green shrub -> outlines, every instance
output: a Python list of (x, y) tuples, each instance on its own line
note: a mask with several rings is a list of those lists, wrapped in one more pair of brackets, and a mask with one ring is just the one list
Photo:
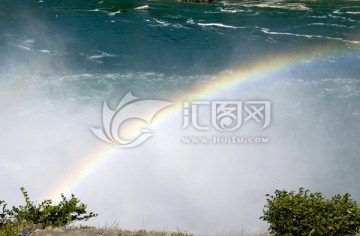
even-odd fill
[(59, 226), (64, 226), (77, 221), (87, 220), (88, 219), (98, 215), (91, 212), (87, 215), (86, 208), (87, 206), (79, 201), (73, 194), (69, 200), (62, 194), (62, 201), (57, 205), (52, 205), (52, 200), (44, 200), (41, 204), (37, 205), (30, 201), (28, 194), (23, 187), (21, 188), (25, 201), (26, 205), (17, 207), (13, 207), (10, 214), (15, 221), (20, 222), (26, 222), (29, 224), (35, 224), (42, 223), (45, 227), (50, 226), (58, 227)]
[(54, 227), (65, 226), (77, 221), (87, 220), (98, 215), (91, 212), (87, 214), (86, 207), (88, 207), (73, 195), (68, 199), (62, 194), (62, 199), (59, 204), (53, 205), (51, 200), (45, 200), (41, 203), (37, 205), (32, 202), (24, 188), (20, 188), (25, 200), (25, 205), (17, 206), (13, 206), (10, 210), (6, 208), (6, 205), (4, 201), (0, 201), (0, 207), (3, 209), (0, 213), (0, 236), (7, 235), (12, 235), (12, 233), (18, 231), (35, 224), (41, 224), (45, 227), (51, 226)]
[(354, 201), (350, 198), (350, 194), (341, 195), (337, 195), (330, 199), (325, 198), (321, 193), (310, 193), (310, 191), (300, 188), (298, 193), (285, 191), (276, 190), (274, 196), (267, 194), (267, 205), (265, 205), (261, 219), (268, 222), (270, 225), (269, 229), (272, 234), (276, 236), (294, 235), (295, 236), (320, 236), (324, 235), (329, 236), (336, 236), (355, 235), (360, 226), (360, 209), (358, 203)]
[(6, 225), (8, 215), (7, 212), (6, 205), (7, 207), (7, 205), (4, 201), (0, 200), (0, 207), (2, 211), (0, 213), (0, 227), (4, 225), (5, 223)]

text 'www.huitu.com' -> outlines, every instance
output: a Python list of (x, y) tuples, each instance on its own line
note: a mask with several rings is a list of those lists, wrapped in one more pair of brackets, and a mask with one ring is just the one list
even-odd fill
[(270, 141), (269, 137), (248, 137), (228, 136), (224, 136), (204, 137), (205, 136), (199, 137), (194, 136), (190, 137), (182, 137), (182, 143), (187, 144), (266, 144), (270, 142)]

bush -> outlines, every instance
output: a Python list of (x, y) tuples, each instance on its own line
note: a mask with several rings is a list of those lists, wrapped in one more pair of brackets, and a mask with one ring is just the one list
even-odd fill
[(6, 224), (8, 216), (8, 213), (6, 208), (7, 204), (4, 201), (0, 200), (0, 207), (2, 210), (0, 214), (0, 227), (4, 225), (5, 224)]
[(310, 191), (300, 188), (298, 193), (276, 190), (274, 196), (267, 194), (267, 203), (263, 211), (263, 216), (259, 218), (270, 223), (269, 231), (276, 236), (294, 235), (299, 236), (320, 236), (324, 235), (329, 236), (336, 236), (355, 235), (360, 226), (360, 209), (358, 203), (350, 198), (350, 194), (341, 195), (337, 195), (330, 199), (325, 198), (321, 193), (310, 193)]
[(51, 226), (54, 227), (65, 226), (77, 221), (87, 220), (98, 215), (91, 212), (87, 214), (86, 207), (88, 207), (73, 195), (68, 199), (62, 194), (62, 199), (60, 203), (56, 205), (53, 205), (51, 200), (45, 200), (38, 205), (34, 204), (30, 199), (24, 188), (20, 188), (25, 200), (25, 205), (21, 206), (13, 206), (11, 210), (7, 209), (4, 201), (0, 201), (0, 207), (2, 207), (2, 212), (0, 212), (0, 235), (11, 235), (11, 232), (18, 231), (35, 224), (41, 224), (45, 227)]

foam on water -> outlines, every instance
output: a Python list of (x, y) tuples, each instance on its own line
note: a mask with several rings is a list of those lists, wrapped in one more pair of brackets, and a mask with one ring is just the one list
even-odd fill
[[(338, 24), (334, 24), (320, 23), (310, 23), (312, 24), (303, 25), (306, 26), (327, 26), (332, 27), (347, 28), (355, 28), (355, 26), (350, 26)], [(296, 26), (299, 27), (304, 27), (302, 26)]]
[(95, 60), (103, 58), (112, 57), (116, 57), (116, 55), (110, 54), (106, 52), (102, 52), (101, 54), (94, 55), (87, 57), (91, 60)]
[(214, 27), (212, 26), (218, 27), (229, 28), (234, 29), (243, 28), (245, 27), (237, 27), (229, 25), (225, 25), (221, 23), (196, 23), (199, 25), (205, 27)]
[(285, 35), (290, 36), (303, 37), (311, 39), (316, 38), (322, 38), (326, 39), (340, 41), (355, 44), (360, 44), (360, 41), (344, 39), (342, 38), (331, 37), (319, 35), (312, 35), (300, 34), (285, 32), (279, 32), (271, 31), (268, 29), (265, 28), (261, 29), (261, 31), (266, 34), (275, 35)]
[[(358, 166), (360, 109), (358, 104), (360, 97), (359, 62), (358, 15), (345, 12), (358, 12), (358, 8), (344, 8), (341, 2), (338, 6), (305, 2), (298, 5), (292, 3), (216, 2), (209, 4), (193, 4), (165, 1), (150, 1), (150, 11), (140, 12), (131, 10), (144, 2), (130, 0), (81, 3), (77, 1), (63, 0), (64, 5), (59, 6), (57, 1), (29, 2), (24, 8), (10, 0), (2, 0), (0, 6), (7, 1), (9, 6), (0, 16), (0, 47), (2, 54), (0, 66), (0, 140), (0, 179), (6, 179), (4, 200), (10, 199), (10, 203), (23, 203), (17, 187), (25, 186), (35, 200), (73, 193), (88, 204), (89, 209), (100, 214), (99, 218), (87, 223), (101, 226), (118, 218), (123, 228), (139, 229), (148, 218), (147, 229), (187, 230), (192, 233), (214, 234), (223, 231), (241, 231), (242, 224), (253, 228), (261, 224), (258, 219), (265, 201), (265, 194), (277, 189), (295, 190), (300, 186), (331, 195), (350, 191), (356, 199), (360, 199), (360, 191), (354, 188), (359, 178)], [(188, 145), (181, 142), (183, 136), (223, 136), (228, 134), (211, 130), (207, 132), (197, 131), (191, 127), (182, 130), (182, 101), (269, 100), (272, 104), (272, 124), (267, 130), (259, 131), (254, 123), (228, 135), (260, 135), (270, 137), (270, 143), (265, 145)], [(152, 129), (155, 135), (143, 145), (130, 150), (106, 145), (91, 134), (89, 127), (101, 127), (102, 105), (106, 100), (111, 108), (115, 108), (122, 97), (128, 91), (142, 99), (159, 99), (173, 102), (175, 106), (154, 118)]]
[[(157, 26), (166, 27), (171, 25), (171, 24), (165, 21), (157, 19), (152, 19), (152, 21), (153, 22), (157, 24), (153, 24), (150, 26)], [(150, 21), (151, 22), (150, 20), (147, 21)]]
[(223, 8), (225, 9), (221, 8), (220, 10), (221, 12), (232, 13), (240, 13), (238, 12), (245, 13), (249, 13), (253, 11), (249, 9), (245, 10), (241, 9), (237, 9)]
[(110, 16), (116, 16), (114, 15), (119, 14), (122, 12), (119, 10), (115, 12), (111, 12), (107, 14)]
[(307, 11), (311, 9), (309, 8), (304, 5), (300, 3), (265, 3), (261, 3), (259, 4), (244, 4), (244, 6), (249, 7), (269, 8), (281, 9), (294, 10), (298, 10)]

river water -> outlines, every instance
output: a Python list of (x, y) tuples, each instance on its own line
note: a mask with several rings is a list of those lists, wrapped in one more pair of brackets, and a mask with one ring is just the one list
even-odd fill
[[(266, 224), (259, 221), (266, 194), (278, 189), (296, 190), (300, 187), (323, 192), (327, 195), (350, 192), (356, 200), (360, 200), (360, 191), (355, 187), (359, 178), (360, 88), (360, 1), (215, 1), (208, 4), (184, 3), (172, 1), (106, 0), (16, 0), (0, 0), (0, 11), (0, 160), (1, 198), (15, 204), (21, 202), (19, 187), (25, 186), (35, 200), (73, 193), (88, 204), (89, 209), (99, 213), (99, 217), (88, 223), (98, 226), (111, 225), (115, 220), (123, 228), (138, 229), (182, 230), (205, 234), (266, 228)], [(140, 145), (130, 148), (103, 142), (91, 132), (90, 127), (106, 127), (108, 123), (103, 124), (103, 102), (107, 101), (109, 108), (115, 110), (119, 102), (129, 92), (140, 99), (168, 101), (174, 104), (167, 114), (157, 115), (151, 128), (153, 136)], [(261, 122), (270, 121), (263, 130), (254, 119), (235, 130), (219, 130), (211, 121), (211, 104), (222, 101), (245, 102), (266, 101), (271, 105)], [(184, 128), (186, 108), (182, 108), (184, 101), (197, 107), (198, 123), (203, 129), (196, 128), (193, 122)], [(138, 11), (133, 8), (149, 4), (150, 10)], [(249, 137), (265, 139), (259, 143), (250, 143)], [(247, 143), (230, 141), (234, 138), (246, 138)]]

